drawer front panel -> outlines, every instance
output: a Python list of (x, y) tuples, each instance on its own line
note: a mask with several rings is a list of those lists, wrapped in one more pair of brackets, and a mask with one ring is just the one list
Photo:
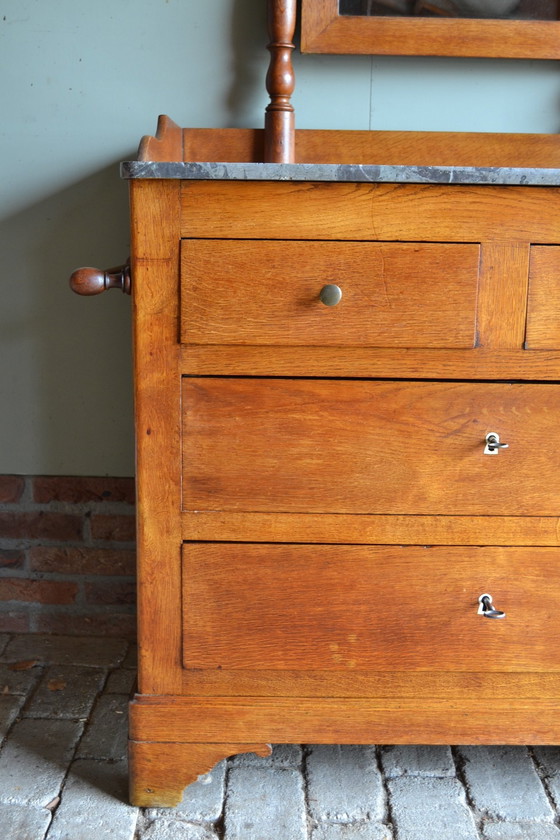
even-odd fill
[[(183, 378), (183, 507), (187, 510), (208, 510), (372, 514), (511, 515), (558, 516), (560, 493), (560, 448), (557, 443), (560, 420), (560, 389), (557, 385), (535, 384), (349, 381), (322, 380)], [(494, 455), (484, 454), (486, 434), (496, 432), (509, 447)]]
[(181, 233), (183, 237), (204, 238), (229, 238), (337, 240), (368, 240), (474, 242), (486, 240), (547, 243), (560, 241), (560, 191), (556, 188), (471, 185), (397, 184), (217, 181), (185, 181), (181, 182), (182, 204)]
[[(525, 548), (421, 547), (186, 543), (183, 548), (183, 659), (186, 668), (273, 670), (338, 670), (491, 672), (559, 671), (560, 554), (557, 548)], [(478, 597), (485, 593), (492, 595), (496, 607), (506, 613), (505, 619), (490, 619), (478, 614)]]
[[(183, 240), (182, 244), (181, 273), (181, 337), (184, 344), (279, 345), (438, 348), (472, 348), (475, 340), (476, 306), (480, 256), (478, 244), (458, 244), (330, 242), (285, 242), (246, 240)], [(342, 290), (342, 300), (335, 306), (324, 305), (320, 299), (321, 289), (328, 284), (336, 284)]]

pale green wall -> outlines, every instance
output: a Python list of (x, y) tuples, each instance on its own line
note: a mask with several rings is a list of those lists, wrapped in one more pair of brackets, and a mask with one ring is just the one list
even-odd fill
[[(127, 188), (118, 175), (118, 161), (132, 157), (140, 135), (154, 131), (157, 114), (166, 113), (184, 126), (260, 126), (266, 100), (263, 84), (268, 55), (264, 49), (266, 0), (0, 0), (1, 129), (0, 232), (0, 344), (0, 473), (131, 475), (133, 471), (129, 298), (115, 292), (91, 299), (79, 298), (68, 291), (67, 278), (72, 269), (83, 264), (106, 266), (121, 263), (128, 253)], [(560, 121), (560, 80), (555, 63), (351, 57), (296, 56), (297, 90), (294, 99), (299, 127), (370, 128), (557, 132)]]

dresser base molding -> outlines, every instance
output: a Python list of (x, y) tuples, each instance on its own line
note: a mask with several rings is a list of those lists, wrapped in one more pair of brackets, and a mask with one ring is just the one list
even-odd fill
[[(356, 698), (208, 697), (201, 698), (158, 695), (136, 695), (130, 707), (130, 737), (133, 742), (149, 740), (177, 750), (181, 744), (187, 756), (189, 744), (226, 747), (229, 752), (218, 752), (216, 761), (229, 753), (255, 751), (258, 745), (273, 743), (392, 744), (560, 744), (560, 700), (532, 698), (454, 698)], [(185, 778), (190, 771), (192, 779), (208, 770), (208, 760), (196, 772), (185, 769)], [(178, 766), (161, 747), (172, 773)], [(145, 778), (149, 775), (148, 765), (143, 765)]]
[(560, 700), (533, 697), (516, 700), (484, 697), (464, 699), (404, 698), (396, 699), (217, 697), (190, 698), (174, 696), (136, 695), (130, 706), (130, 802), (137, 807), (173, 807), (180, 802), (184, 787), (210, 771), (216, 763), (231, 755), (251, 752), (261, 756), (270, 756), (272, 743), (366, 744), (519, 744), (546, 745), (560, 744)]
[(137, 807), (174, 807), (180, 803), (184, 788), (212, 769), (216, 763), (232, 755), (242, 753), (253, 753), (265, 757), (271, 754), (271, 746), (267, 744), (209, 743), (178, 743), (129, 741), (130, 780), (130, 802)]

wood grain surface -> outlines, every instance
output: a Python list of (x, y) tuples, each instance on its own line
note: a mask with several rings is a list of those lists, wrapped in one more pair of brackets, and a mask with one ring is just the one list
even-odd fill
[(250, 752), (263, 756), (270, 756), (271, 746), (264, 744), (220, 743), (182, 743), (130, 741), (130, 803), (137, 807), (175, 807), (181, 802), (184, 787), (197, 781), (198, 777), (211, 771), (216, 763), (234, 754)]
[(298, 346), (270, 346), (211, 345), (183, 346), (181, 352), (181, 370), (184, 375), (336, 377), (351, 378), (457, 379), (468, 380), (508, 379), (534, 381), (554, 381), (560, 379), (560, 352), (486, 347), (477, 347), (469, 350), (439, 349), (328, 347), (305, 347), (304, 351)]
[(559, 36), (560, 26), (557, 20), (513, 20), (431, 16), (426, 17), (398, 16), (347, 16), (338, 14), (338, 0), (304, 0), (302, 7), (302, 51), (307, 53), (446, 56), (508, 58), (545, 58), (552, 59), (560, 57)]
[(180, 688), (180, 586), (179, 549), (181, 538), (180, 505), (180, 476), (176, 466), (180, 459), (180, 406), (179, 347), (177, 341), (178, 306), (177, 291), (177, 269), (179, 254), (179, 239), (177, 230), (179, 185), (172, 181), (147, 182), (135, 181), (132, 185), (133, 274), (135, 279), (133, 301), (135, 388), (135, 415), (137, 442), (137, 553), (139, 652), (139, 687), (142, 692), (172, 692)]
[[(557, 134), (504, 134), (484, 132), (438, 132), (296, 129), (296, 163), (344, 163), (357, 164), (485, 166), (557, 167), (560, 163), (560, 142)], [(215, 129), (189, 128), (183, 130), (182, 144), (173, 139), (166, 148), (168, 160), (253, 162), (264, 160), (264, 130), (236, 128)], [(164, 158), (151, 156), (158, 151), (149, 147), (147, 156), (140, 159), (157, 160)]]
[(527, 517), (484, 515), (480, 516), (404, 515), (373, 515), (290, 513), (265, 513), (197, 510), (182, 512), (183, 539), (187, 541), (207, 541), (286, 542), (353, 544), (385, 544), (389, 543), (449, 545), (560, 546), (560, 520), (559, 516), (541, 517), (535, 516)]
[[(560, 493), (560, 448), (555, 444), (560, 416), (560, 389), (553, 384), (466, 383), (265, 379), (183, 378), (183, 507), (187, 510), (205, 510), (310, 513), (557, 516)], [(495, 431), (509, 447), (496, 455), (483, 455), (486, 434)]]
[[(183, 658), (185, 667), (215, 669), (329, 670), (416, 671), (560, 671), (558, 652), (560, 633), (559, 549), (537, 548), (289, 545), (198, 543), (183, 546)], [(489, 619), (477, 614), (478, 597), (490, 592), (498, 609), (508, 613), (505, 619)]]
[(251, 696), (240, 698), (195, 698), (164, 696), (143, 696), (130, 706), (131, 737), (145, 741), (147, 733), (155, 740), (173, 742), (205, 741), (212, 742), (235, 741), (277, 743), (422, 744), (525, 744), (560, 744), (560, 704), (557, 699), (516, 698), (494, 699), (490, 701), (487, 697), (465, 699), (459, 698), (353, 698), (266, 698)]
[(447, 242), (479, 242), (491, 239), (540, 243), (554, 243), (560, 241), (560, 190), (556, 188), (492, 186), (472, 186), (350, 183), (192, 181), (182, 183), (182, 235), (186, 237), (279, 239), (440, 241)]
[(530, 349), (555, 349), (560, 347), (560, 246), (536, 246), (531, 249), (529, 295), (527, 317), (527, 329), (525, 346)]
[[(477, 245), (408, 243), (310, 242), (288, 242), (241, 240), (183, 240), (181, 255), (181, 309), (182, 341), (187, 344), (221, 344), (468, 348), (474, 345), (480, 249)], [(336, 284), (342, 289), (342, 300), (336, 306), (325, 306), (318, 297), (325, 284)]]

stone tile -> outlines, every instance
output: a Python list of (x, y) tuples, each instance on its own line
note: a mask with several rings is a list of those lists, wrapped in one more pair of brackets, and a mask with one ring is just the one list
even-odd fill
[(274, 768), (269, 769), (236, 767), (230, 771), (225, 806), (225, 825), (224, 840), (262, 840), (274, 837), (284, 840), (307, 840), (307, 824), (302, 774), (294, 770)]
[(145, 828), (138, 833), (138, 840), (218, 840), (218, 836), (210, 827), (190, 824), (182, 821), (177, 821), (166, 819), (160, 819), (151, 823)]
[(71, 664), (110, 668), (118, 666), (124, 658), (129, 644), (125, 639), (70, 636), (60, 636), (41, 634), (27, 634), (14, 637), (7, 645), (1, 660), (12, 662), (37, 659), (41, 664)]
[(483, 827), (483, 836), (484, 840), (560, 840), (560, 830), (554, 825), (550, 823), (523, 821), (525, 822), (506, 822), (486, 823)]
[(466, 781), (473, 803), (478, 810), (492, 818), (509, 821), (530, 820), (552, 821), (554, 814), (527, 748), (519, 746), (466, 746), (459, 749)]
[(136, 685), (137, 675), (135, 670), (126, 668), (120, 668), (110, 673), (104, 691), (107, 694), (122, 694), (128, 697), (133, 691)]
[(123, 660), (122, 665), (123, 668), (130, 668), (137, 669), (138, 659), (138, 654), (137, 643), (131, 642), (128, 647), (127, 652)]
[(0, 664), (0, 692), (4, 692), (8, 694), (27, 695), (32, 689), (43, 673), (42, 669), (38, 664), (27, 669), (19, 670), (12, 670), (9, 665), (4, 664)]
[(560, 746), (537, 746), (532, 748), (537, 761), (546, 776), (553, 776), (560, 775)]
[(24, 717), (58, 718), (80, 718), (88, 716), (97, 695), (104, 685), (107, 673), (103, 670), (85, 666), (65, 665), (53, 665), (46, 670), (31, 700), (24, 710)]
[(322, 824), (312, 829), (311, 836), (311, 840), (392, 840), (392, 833), (389, 827), (380, 823), (362, 822), (363, 823), (341, 824)]
[(62, 608), (51, 607), (35, 614), (34, 619), (35, 628), (42, 633), (63, 633), (70, 637), (88, 634), (92, 636), (117, 639), (119, 640), (130, 639), (136, 636), (136, 617), (129, 606), (120, 606), (111, 611), (95, 612), (85, 608), (80, 608), (80, 612), (64, 612)]
[(540, 769), (540, 772), (544, 775), (548, 789), (555, 803), (557, 808), (560, 808), (560, 746), (542, 746), (533, 748), (535, 757)]
[(39, 840), (43, 840), (51, 820), (51, 812), (45, 809), (27, 806), (0, 804), (0, 826), (4, 840)]
[(432, 746), (396, 745), (384, 747), (381, 753), (381, 760), (384, 773), (389, 779), (404, 776), (455, 777), (455, 767), (450, 746)]
[(10, 639), (10, 634), (4, 633), (0, 633), (0, 655), (2, 655)]
[(83, 723), (64, 720), (40, 720), (24, 719), (14, 725), (0, 754), (0, 802), (45, 807), (59, 794), (62, 782), (83, 728)]
[(24, 701), (23, 697), (16, 695), (4, 695), (0, 697), (0, 743), (3, 741), (16, 718)]
[(401, 777), (389, 781), (390, 808), (393, 821), (396, 827), (399, 840), (426, 840), (427, 836), (432, 840), (478, 840), (479, 836), (471, 812), (467, 806), (464, 790), (457, 779), (442, 779), (415, 777)]
[[(226, 761), (222, 761), (213, 768), (212, 772), (202, 776), (200, 780), (190, 785), (185, 789), (181, 803), (173, 810), (174, 819), (196, 822), (216, 822), (222, 814), (224, 795)], [(162, 818), (169, 815), (169, 809), (147, 809), (146, 816), (150, 819)]]
[(385, 798), (382, 778), (377, 765), (376, 752), (373, 746), (320, 745), (311, 747), (307, 760), (308, 795), (310, 812), (313, 818), (320, 822), (334, 822), (347, 823), (359, 820), (382, 820), (385, 812)]
[(82, 739), (78, 747), (77, 756), (81, 758), (89, 758), (113, 760), (121, 760), (127, 758), (128, 736), (128, 718), (127, 714), (128, 704), (127, 697), (120, 695), (102, 695), (96, 703)]
[(267, 768), (271, 767), (286, 768), (300, 768), (303, 756), (301, 745), (294, 745), (282, 744), (280, 745), (273, 745), (271, 755), (267, 757), (258, 756), (254, 753), (242, 753), (235, 756), (230, 760), (233, 767), (256, 767)]
[(121, 840), (133, 840), (138, 814), (138, 809), (127, 804), (127, 793), (128, 779), (126, 762), (115, 762), (84, 760), (76, 760), (72, 765), (61, 795), (61, 802), (55, 814), (49, 833), (49, 840)]

